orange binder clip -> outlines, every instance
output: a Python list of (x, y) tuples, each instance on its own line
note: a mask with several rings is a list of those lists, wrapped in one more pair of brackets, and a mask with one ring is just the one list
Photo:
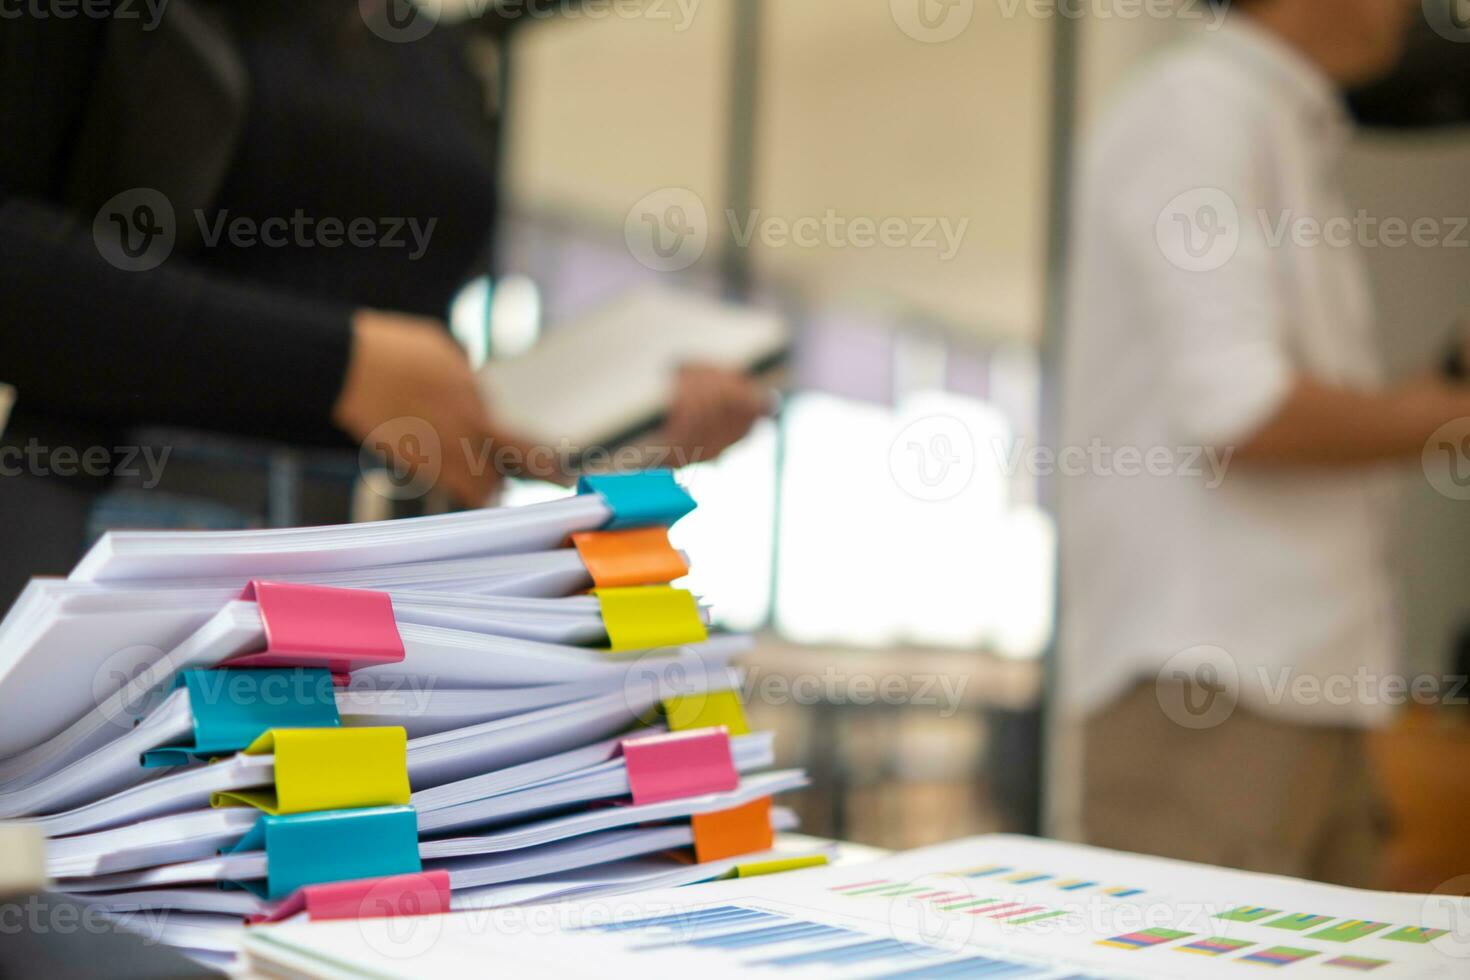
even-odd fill
[(731, 809), (692, 816), (696, 858), (701, 863), (770, 849), (774, 844), (774, 835), (771, 824), (771, 797), (763, 797), (748, 803)]
[(682, 555), (669, 544), (667, 528), (651, 527), (639, 529), (574, 533), (570, 538), (597, 588), (610, 588), (668, 583), (689, 573), (689, 568)]

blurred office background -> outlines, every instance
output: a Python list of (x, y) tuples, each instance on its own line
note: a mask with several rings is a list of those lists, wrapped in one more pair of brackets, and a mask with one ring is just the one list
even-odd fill
[[(988, 830), (1063, 831), (1069, 753), (1044, 725), (1047, 658), (1055, 621), (1056, 541), (1045, 474), (1026, 463), (1047, 434), (1055, 354), (1069, 159), (1113, 85), (1159, 45), (1202, 24), (1203, 3), (1187, 3), (1194, 19), (1097, 16), (1107, 4), (1070, 4), (1074, 17), (992, 0), (933, 5), (924, 19), (909, 0), (633, 0), (617, 4), (557, 3), (480, 42), (488, 109), (502, 120), (504, 217), (498, 265), (460, 295), (450, 322), (475, 357), (505, 356), (637, 285), (690, 290), (779, 310), (797, 334), (782, 412), (721, 461), (688, 471), (701, 509), (676, 531), (697, 565), (689, 586), (709, 598), (721, 623), (760, 637), (748, 664), (752, 721), (777, 728), (783, 759), (810, 768), (815, 782), (799, 803), (808, 831), (897, 848)], [(1446, 672), (1470, 613), (1470, 524), (1463, 509), (1418, 481), (1406, 504), (1404, 546), (1418, 570), (1403, 577), (1412, 672)], [(1351, 152), (1350, 181), (1360, 205), (1382, 215), (1470, 215), (1470, 139), (1459, 130), (1363, 136)], [(358, 477), (356, 456), (305, 457), (256, 446), (249, 452), (184, 443), (175, 466), (242, 464), (236, 500), (215, 510), (185, 501), (171, 518), (193, 524), (288, 523), (311, 519), (313, 493)], [(1470, 299), (1465, 251), (1414, 248), (1370, 252), (1389, 347), (1402, 365), (1425, 361)], [(1391, 776), (1418, 765), (1463, 772), (1470, 753), (1464, 719), (1435, 711), (1385, 738), (1380, 755)], [(641, 222), (668, 217), (673, 204), (708, 237), (696, 262), (674, 272), (650, 267), (628, 243)], [(900, 219), (909, 244), (861, 246), (826, 232), (810, 246), (741, 231), (832, 214), (846, 221)], [(1464, 780), (1438, 778), (1413, 803), (1429, 847), (1466, 847), (1438, 840), (1445, 813), (1466, 812)], [(561, 491), (518, 483), (506, 502), (526, 503)], [(99, 523), (144, 520), (125, 497)], [(951, 255), (940, 228), (963, 229)], [(465, 13), (459, 0), (444, 0), (443, 18)], [(1399, 864), (1410, 871), (1424, 855), (1405, 852)]]

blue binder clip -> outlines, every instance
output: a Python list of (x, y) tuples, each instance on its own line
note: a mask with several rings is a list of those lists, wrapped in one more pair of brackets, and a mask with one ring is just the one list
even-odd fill
[(264, 883), (257, 880), (225, 883), (226, 887), (242, 888), (270, 900), (282, 899), (306, 885), (416, 873), (423, 871), (418, 848), (417, 812), (410, 806), (325, 811), (277, 816), (264, 813), (240, 841), (222, 853), (265, 851), (268, 872)]
[(601, 529), (610, 530), (656, 526), (671, 526), (695, 508), (695, 501), (674, 478), (672, 470), (660, 469), (627, 474), (581, 476), (576, 489), (579, 494), (594, 493), (602, 497), (613, 512), (613, 518)]
[(340, 727), (332, 674), (324, 668), (264, 668), (245, 670), (185, 670), (175, 679), (174, 686), (188, 688), (195, 738), (192, 746), (157, 748), (144, 753), (140, 763), (146, 768), (188, 764), (194, 757), (226, 754), (242, 750), (267, 730), (277, 728)]

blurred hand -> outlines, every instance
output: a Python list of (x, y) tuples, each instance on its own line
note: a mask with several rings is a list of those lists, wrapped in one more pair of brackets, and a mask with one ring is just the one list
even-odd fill
[[(344, 386), (333, 410), (333, 422), (360, 442), (372, 435), (373, 448), (387, 451), (397, 465), (409, 469), (422, 466), (431, 478), (437, 465), (437, 484), (464, 506), (481, 506), (502, 481), (484, 447), (488, 447), (494, 431), (464, 353), (439, 322), (427, 318), (362, 309), (353, 316), (353, 346)], [(417, 453), (432, 454), (438, 458), (411, 458)]]
[(695, 365), (683, 368), (678, 375), (674, 397), (664, 425), (646, 441), (650, 447), (669, 450), (672, 457), (668, 463), (673, 466), (712, 459), (747, 434), (757, 420), (771, 411), (772, 399), (768, 389), (740, 372), (722, 368)]

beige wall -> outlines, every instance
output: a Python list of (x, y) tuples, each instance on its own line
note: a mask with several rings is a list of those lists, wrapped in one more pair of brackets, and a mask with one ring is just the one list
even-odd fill
[[(973, 20), (957, 37), (943, 43), (922, 43), (901, 30), (887, 2), (840, 0), (767, 1), (756, 206), (762, 219), (789, 222), (834, 211), (840, 218), (903, 218), (912, 234), (922, 234), (929, 220), (964, 230), (956, 253), (946, 261), (938, 248), (856, 248), (834, 239), (816, 247), (751, 245), (754, 268), (824, 302), (879, 304), (933, 314), (969, 336), (1032, 340), (1038, 336), (1045, 225), (1051, 24), (1021, 16), (1005, 19), (996, 4), (977, 3)], [(548, 23), (526, 34), (518, 53), (510, 186), (521, 207), (580, 213), (618, 234), (630, 208), (647, 193), (669, 185), (691, 188), (706, 202), (715, 243), (727, 232), (723, 186), (726, 57), (732, 0), (700, 0), (690, 28), (676, 33), (668, 23), (621, 19)]]
[(844, 214), (948, 219), (954, 229), (968, 221), (959, 251), (949, 262), (923, 249), (881, 250), (757, 251), (757, 267), (791, 278), (822, 295), (888, 297), (945, 318), (970, 335), (1035, 340), (1040, 334), (1041, 276), (1046, 234), (1051, 55), (1051, 24), (1024, 17), (1004, 19), (997, 4), (978, 3), (968, 28), (949, 42), (923, 44), (898, 29), (887, 3), (842, 0), (770, 3), (772, 48), (766, 75), (760, 203), (778, 214), (800, 215), (829, 206)]
[(509, 128), (509, 190), (519, 208), (574, 214), (619, 231), (629, 209), (647, 193), (669, 185), (688, 188), (708, 201), (717, 201), (722, 190), (728, 35), (731, 0), (700, 0), (686, 22), (673, 0), (665, 0), (647, 16), (565, 19), (533, 25), (519, 36)]
[[(1470, 505), (1436, 494), (1416, 465), (1407, 466), (1399, 553), (1405, 655), (1412, 672), (1443, 670), (1443, 655), (1456, 631), (1470, 620)], [(1449, 335), (1452, 320), (1470, 310), (1470, 248), (1464, 247), (1376, 248), (1365, 251), (1373, 281), (1383, 349), (1392, 369), (1401, 374), (1422, 370), (1436, 361)], [(1470, 132), (1409, 137), (1365, 136), (1356, 142), (1344, 171), (1352, 203), (1377, 218), (1434, 219), (1470, 216), (1470, 188), (1464, 177), (1470, 170)]]

